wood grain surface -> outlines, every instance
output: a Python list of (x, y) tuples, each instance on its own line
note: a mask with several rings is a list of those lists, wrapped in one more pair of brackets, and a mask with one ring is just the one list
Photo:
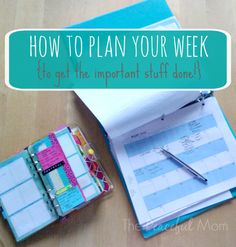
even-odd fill
[[(62, 223), (55, 223), (18, 245), (21, 246), (80, 247), (118, 247), (122, 246), (149, 247), (193, 246), (195, 247), (210, 246), (214, 247), (235, 246), (236, 240), (236, 200), (209, 211), (193, 219), (148, 240), (144, 240), (138, 230), (132, 211), (108, 150), (94, 117), (77, 97), (71, 92), (24, 92), (11, 90), (4, 85), (4, 36), (8, 31), (19, 28), (60, 28), (128, 5), (138, 1), (109, 0), (111, 1), (94, 0), (0, 0), (0, 67), (0, 160), (5, 159), (10, 155), (23, 148), (38, 138), (42, 137), (50, 131), (63, 124), (76, 124), (80, 126), (86, 135), (92, 142), (99, 153), (103, 164), (114, 184), (114, 191), (110, 196), (103, 200), (98, 201), (82, 210), (76, 215)], [(170, 7), (184, 28), (216, 28), (228, 31), (232, 37), (232, 83), (230, 87), (216, 93), (218, 99), (232, 127), (236, 132), (236, 66), (235, 62), (236, 42), (236, 0), (168, 0)], [(8, 228), (7, 223), (0, 217), (0, 247), (8, 247), (15, 246), (15, 242)]]

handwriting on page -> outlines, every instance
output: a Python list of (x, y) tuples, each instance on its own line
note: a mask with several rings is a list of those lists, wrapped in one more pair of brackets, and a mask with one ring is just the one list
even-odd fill
[[(194, 104), (166, 116), (165, 120), (157, 119), (135, 130), (131, 133), (125, 134), (114, 142), (115, 150), (130, 193), (132, 200), (138, 200), (139, 206), (135, 205), (136, 209), (146, 213), (145, 220), (139, 216), (143, 222), (147, 222), (151, 219), (158, 218), (163, 219), (175, 211), (180, 210), (191, 205), (197, 204), (211, 197), (228, 190), (235, 186), (236, 182), (236, 167), (235, 162), (236, 158), (233, 149), (235, 146), (235, 140), (231, 133), (217, 104), (214, 99), (206, 99), (204, 108), (199, 104)], [(159, 147), (163, 147), (185, 162), (198, 172), (208, 179), (208, 183), (206, 184), (200, 182), (180, 166), (162, 154)], [(135, 194), (130, 192), (135, 190)]]

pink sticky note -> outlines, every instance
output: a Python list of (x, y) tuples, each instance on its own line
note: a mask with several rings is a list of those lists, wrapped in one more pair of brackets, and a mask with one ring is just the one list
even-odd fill
[(37, 153), (37, 156), (40, 163), (44, 171), (52, 167), (61, 162), (63, 162), (64, 163), (63, 168), (72, 186), (78, 186), (78, 183), (76, 178), (68, 162), (60, 145), (54, 133), (49, 134), (49, 136), (52, 146), (44, 150)]

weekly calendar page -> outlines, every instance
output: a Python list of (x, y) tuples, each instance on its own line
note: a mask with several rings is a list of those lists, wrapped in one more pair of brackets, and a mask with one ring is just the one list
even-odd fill
[[(153, 226), (154, 222), (158, 225), (174, 216), (183, 214), (188, 207), (188, 213), (204, 206), (212, 204), (212, 200), (219, 200), (230, 198), (228, 190), (236, 186), (236, 145), (234, 137), (231, 132), (215, 98), (211, 97), (205, 100), (205, 105), (198, 103), (193, 104), (168, 115), (163, 119), (160, 118), (119, 137), (112, 140), (112, 147), (125, 181), (128, 190), (140, 225), (147, 229)], [(163, 147), (187, 163), (193, 168), (208, 179), (208, 183), (202, 183), (181, 167), (170, 159), (163, 155), (159, 148)], [(218, 197), (211, 199), (218, 194)]]

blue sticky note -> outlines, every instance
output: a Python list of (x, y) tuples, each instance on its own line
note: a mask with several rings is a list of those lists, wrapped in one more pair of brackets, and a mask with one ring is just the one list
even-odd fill
[(77, 207), (84, 202), (85, 202), (84, 198), (81, 192), (78, 187), (74, 187), (69, 190), (68, 190), (59, 196), (57, 198), (58, 203), (63, 214), (71, 210), (76, 207)]

